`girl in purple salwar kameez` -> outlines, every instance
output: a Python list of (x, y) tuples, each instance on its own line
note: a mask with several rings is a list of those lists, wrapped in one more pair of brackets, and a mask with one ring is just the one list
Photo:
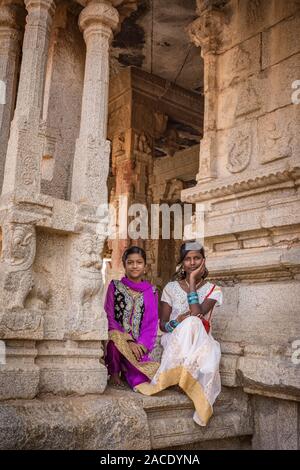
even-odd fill
[(154, 346), (157, 334), (158, 324), (158, 299), (155, 287), (143, 279), (146, 265), (146, 254), (140, 247), (131, 247), (124, 252), (122, 259), (126, 275), (120, 280), (111, 281), (108, 288), (105, 303), (105, 309), (108, 319), (109, 341), (107, 345), (105, 359), (110, 379), (110, 384), (122, 387), (123, 383), (120, 376), (124, 377), (128, 384), (132, 389), (141, 383), (150, 382), (160, 364), (151, 360), (149, 356)]

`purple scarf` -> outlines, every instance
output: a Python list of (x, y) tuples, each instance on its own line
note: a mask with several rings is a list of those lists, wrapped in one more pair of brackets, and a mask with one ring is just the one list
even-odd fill
[[(158, 298), (157, 293), (154, 293), (152, 284), (147, 281), (142, 281), (138, 283), (132, 281), (125, 277), (120, 280), (125, 286), (135, 291), (143, 293), (144, 307), (144, 313), (140, 327), (140, 331), (137, 343), (144, 345), (149, 352), (153, 349), (157, 335), (158, 321)], [(114, 293), (115, 287), (112, 280), (108, 288), (104, 307), (108, 318), (108, 330), (116, 330), (124, 332), (122, 325), (116, 321), (114, 314)]]

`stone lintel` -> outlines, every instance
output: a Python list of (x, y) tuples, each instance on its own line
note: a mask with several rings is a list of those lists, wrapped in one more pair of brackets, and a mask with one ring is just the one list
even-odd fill
[(49, 196), (41, 194), (31, 195), (21, 192), (8, 193), (0, 197), (0, 224), (4, 224), (8, 216), (10, 222), (34, 224), (37, 227), (44, 228), (66, 233), (78, 233), (88, 227), (92, 228), (101, 221), (101, 215), (97, 215), (97, 208), (89, 205), (79, 205), (72, 202), (59, 199)]
[[(139, 104), (143, 103), (147, 106), (157, 108), (156, 104), (159, 99), (159, 106), (160, 112), (165, 114), (186, 124), (200, 129), (203, 121), (203, 114), (200, 113), (203, 108), (203, 96), (176, 85), (169, 83), (165, 80), (140, 69), (133, 67), (128, 67), (120, 72), (110, 83), (109, 107), (111, 112), (118, 109), (126, 104), (129, 105), (131, 101), (134, 107), (136, 106), (135, 102)], [(131, 108), (130, 112), (133, 113), (135, 109)]]

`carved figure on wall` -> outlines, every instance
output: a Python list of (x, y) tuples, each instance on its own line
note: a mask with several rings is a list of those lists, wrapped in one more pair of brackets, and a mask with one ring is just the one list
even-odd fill
[(137, 133), (135, 136), (134, 146), (134, 150), (141, 152), (141, 153), (150, 154), (152, 153), (152, 150), (147, 137), (145, 133), (144, 132), (139, 135)]
[(174, 202), (181, 199), (181, 192), (184, 188), (184, 186), (183, 181), (182, 181), (178, 179), (174, 178), (167, 182), (164, 197), (165, 200), (170, 202)]
[(69, 333), (76, 334), (87, 332), (93, 327), (95, 318), (100, 315), (99, 305), (101, 300), (99, 296), (103, 284), (102, 279), (102, 257), (101, 257), (105, 239), (97, 234), (91, 232), (87, 232), (80, 235), (74, 244), (75, 254), (74, 276), (72, 282), (71, 294), (72, 296), (72, 305), (68, 322), (68, 327)]
[(115, 157), (117, 157), (123, 155), (125, 152), (125, 136), (124, 131), (117, 136), (117, 137), (114, 142), (113, 152)]
[(2, 278), (1, 280), (5, 309), (12, 310), (25, 308), (25, 302), (30, 292), (34, 285), (34, 280), (32, 270), (32, 266), (34, 261), (36, 250), (36, 240), (35, 227), (28, 224), (16, 224), (13, 223), (3, 226), (3, 249), (1, 261), (2, 269), (1, 267)]
[(227, 169), (232, 173), (236, 173), (244, 170), (248, 165), (250, 161), (252, 147), (251, 142), (251, 135), (242, 133), (244, 132), (239, 131), (236, 138), (234, 138), (231, 146), (228, 153), (228, 160)]

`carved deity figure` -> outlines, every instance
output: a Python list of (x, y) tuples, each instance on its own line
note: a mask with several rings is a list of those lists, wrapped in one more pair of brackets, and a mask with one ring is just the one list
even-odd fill
[(32, 265), (34, 261), (36, 250), (36, 236), (34, 226), (26, 224), (12, 224), (4, 225), (3, 236), (3, 249), (1, 261), (1, 287), (4, 299), (8, 299), (4, 303), (5, 309), (11, 310), (20, 309), (24, 309), (26, 300), (30, 292), (34, 285), (34, 280), (32, 270)]

